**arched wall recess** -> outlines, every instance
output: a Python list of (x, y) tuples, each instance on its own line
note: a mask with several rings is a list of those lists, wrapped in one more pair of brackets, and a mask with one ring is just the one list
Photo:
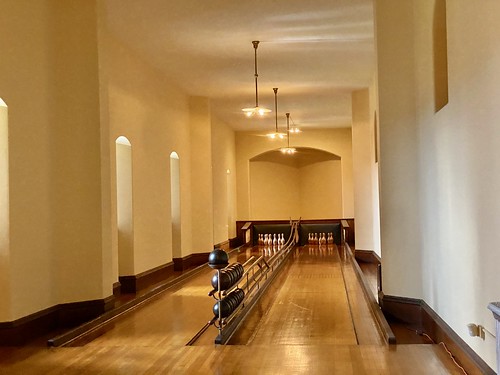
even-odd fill
[(341, 157), (323, 150), (303, 147), (298, 147), (295, 155), (286, 155), (278, 150), (267, 151), (250, 159), (250, 205), (251, 219), (258, 220), (270, 220), (287, 219), (291, 217), (300, 217), (308, 219), (341, 218), (343, 210)]
[(133, 275), (135, 271), (134, 260), (134, 236), (133, 213), (133, 181), (132, 158), (132, 146), (129, 140), (125, 136), (120, 136), (115, 140), (116, 148), (116, 173), (117, 205), (118, 252), (118, 264), (119, 276)]
[(8, 127), (8, 109), (6, 104), (0, 97), (0, 290), (2, 290), (4, 303), (0, 304), (0, 321), (6, 321), (10, 320), (10, 289), (9, 285), (10, 257), (10, 234), (9, 189), (9, 162)]
[(181, 215), (180, 192), (180, 160), (179, 155), (175, 152), (170, 153), (170, 177), (171, 199), (171, 212), (172, 246), (172, 258), (182, 258), (181, 243)]

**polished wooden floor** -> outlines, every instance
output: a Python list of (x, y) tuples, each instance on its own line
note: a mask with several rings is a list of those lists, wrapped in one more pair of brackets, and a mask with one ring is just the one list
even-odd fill
[[(382, 340), (365, 300), (352, 266), (340, 247), (320, 249), (305, 247), (294, 250), (286, 270), (276, 279), (272, 289), (250, 318), (249, 327), (234, 337), (231, 345), (217, 346), (212, 343), (217, 331), (212, 326), (194, 346), (184, 346), (212, 316), (211, 310), (214, 300), (207, 296), (213, 271), (207, 267), (188, 280), (165, 291), (150, 301), (115, 319), (92, 336), (75, 342), (70, 347), (48, 348), (36, 343), (20, 348), (0, 348), (0, 374), (247, 374), (462, 374), (441, 346), (429, 344), (388, 346)], [(259, 254), (261, 250), (254, 248), (244, 250), (233, 256), (231, 260), (243, 261), (253, 254)]]

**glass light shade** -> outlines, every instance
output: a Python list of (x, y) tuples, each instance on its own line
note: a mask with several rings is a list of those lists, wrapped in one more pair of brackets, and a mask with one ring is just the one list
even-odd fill
[(296, 151), (296, 149), (292, 147), (284, 147), (279, 150), (284, 154), (294, 154)]
[(277, 132), (267, 133), (267, 137), (271, 139), (285, 139), (287, 135), (284, 133)]
[(257, 106), (255, 107), (242, 109), (242, 111), (247, 115), (245, 116), (250, 117), (254, 115), (255, 114), (262, 116), (266, 113), (272, 112), (270, 111), (272, 110), (262, 107)]

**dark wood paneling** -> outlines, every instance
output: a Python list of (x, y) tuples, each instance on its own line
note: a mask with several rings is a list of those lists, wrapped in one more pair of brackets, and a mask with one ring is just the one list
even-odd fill
[(136, 275), (124, 276), (119, 276), (119, 281), (121, 285), (121, 293), (135, 293), (152, 285), (161, 282), (169, 277), (173, 275), (175, 262), (171, 262), (166, 264), (162, 265)]
[(208, 257), (210, 253), (206, 252), (207, 253), (194, 253), (182, 258), (173, 258), (174, 266), (174, 271), (182, 271), (199, 266), (203, 264), (208, 262)]
[(218, 244), (214, 245), (214, 248), (219, 248), (223, 250), (228, 251), (230, 248), (230, 240), (227, 240)]
[(377, 264), (381, 264), (381, 260), (379, 256), (374, 251), (370, 250), (360, 250), (356, 249), (355, 252), (355, 257), (357, 261), (368, 263)]
[(348, 243), (351, 247), (355, 249), (355, 220), (352, 218), (348, 218), (350, 219), (345, 219), (349, 225), (349, 227), (346, 231), (346, 233), (344, 241)]
[(381, 292), (379, 294), (379, 302), (385, 316), (390, 320), (395, 320), (404, 323), (416, 330), (421, 331), (422, 323), (421, 300), (410, 298), (385, 295)]
[(452, 330), (446, 322), (423, 301), (422, 302), (422, 320), (423, 324), (422, 331), (426, 333), (437, 343), (444, 343), (453, 354), (458, 361), (466, 369), (469, 374), (495, 374), (495, 372), (478, 356), (456, 332)]
[(436, 343), (440, 343), (445, 344), (448, 349), (453, 355), (459, 364), (466, 370), (468, 374), (489, 374), (494, 375), (495, 373), (467, 344), (467, 343), (458, 336), (439, 315), (422, 300), (402, 297), (384, 295), (380, 292), (379, 297), (382, 309), (386, 315), (406, 323), (414, 329), (429, 336)]
[[(354, 248), (355, 226), (354, 219), (351, 218), (347, 219), (316, 219), (300, 220), (300, 224), (322, 224), (326, 223), (341, 224), (341, 221), (344, 220), (348, 222), (349, 226), (346, 232), (346, 237), (345, 241), (352, 247)], [(253, 228), (253, 225), (266, 225), (285, 224), (289, 224), (290, 220), (246, 220), (242, 221), (236, 221), (236, 233), (237, 231), (238, 244), (241, 245), (245, 243), (245, 236), (243, 228), (247, 223), (251, 223)], [(253, 229), (251, 228), (250, 238), (253, 239)]]
[(83, 301), (58, 305), (35, 313), (11, 322), (0, 322), (0, 346), (20, 346), (38, 337), (45, 335), (58, 329), (64, 328), (73, 327), (95, 318), (110, 309), (114, 304), (114, 295), (104, 299), (98, 300)]
[(58, 305), (58, 326), (67, 328), (76, 326), (86, 321), (93, 319), (103, 313), (110, 310), (114, 306), (115, 296), (111, 296), (105, 299), (62, 304)]
[(120, 296), (121, 294), (121, 283), (119, 282), (115, 282), (113, 285), (113, 295), (116, 296)]
[(229, 239), (229, 244), (231, 249), (233, 249), (242, 245), (241, 243), (240, 245), (240, 241), (237, 236), (233, 238)]

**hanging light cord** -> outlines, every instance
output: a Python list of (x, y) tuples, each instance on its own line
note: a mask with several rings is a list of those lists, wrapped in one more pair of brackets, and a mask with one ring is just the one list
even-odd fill
[(275, 132), (278, 133), (278, 111), (277, 96), (278, 88), (273, 88), (273, 89), (275, 96)]
[(257, 60), (257, 50), (259, 43), (259, 41), (253, 41), (254, 51), (254, 57), (255, 75), (254, 73), (255, 79), (255, 84), (256, 102), (256, 107), (258, 107), (258, 79)]
[(290, 113), (286, 113), (287, 121), (287, 148), (290, 148), (290, 127), (289, 125)]

